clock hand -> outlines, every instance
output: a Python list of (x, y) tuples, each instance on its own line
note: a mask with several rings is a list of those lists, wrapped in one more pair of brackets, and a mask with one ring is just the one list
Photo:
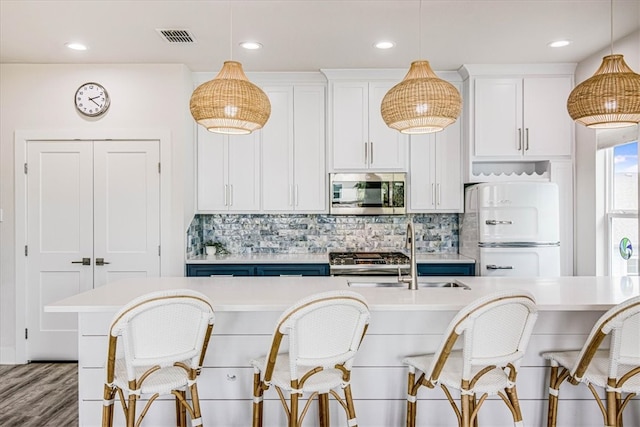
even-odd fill
[(98, 106), (99, 106), (101, 105), (94, 100), (97, 98), (99, 98), (99, 96), (95, 96), (97, 97), (90, 98), (88, 99)]

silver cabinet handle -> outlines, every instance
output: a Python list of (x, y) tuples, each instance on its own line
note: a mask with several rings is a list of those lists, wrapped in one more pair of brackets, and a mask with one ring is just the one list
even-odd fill
[(374, 162), (374, 155), (373, 146), (373, 142), (370, 142), (370, 164), (373, 164)]
[(228, 206), (228, 184), (225, 184), (224, 187), (224, 206)]
[(110, 264), (110, 262), (108, 262), (104, 261), (104, 258), (96, 258), (95, 262), (96, 264), (96, 266), (102, 266), (108, 264)]
[(517, 150), (520, 151), (522, 150), (522, 128), (518, 128), (518, 145)]
[(486, 269), (489, 270), (510, 270), (514, 268), (511, 266), (499, 266), (491, 264), (492, 265), (486, 265)]
[(80, 261), (72, 261), (70, 262), (74, 264), (91, 265), (91, 259), (89, 258), (82, 258), (82, 260)]
[(289, 200), (288, 205), (291, 206), (293, 205), (293, 185), (290, 185), (289, 192)]
[(236, 379), (236, 375), (234, 374), (227, 374), (226, 377), (227, 380), (230, 381), (235, 381)]
[(233, 204), (233, 186), (231, 183), (229, 186), (229, 206), (232, 206)]
[(486, 225), (493, 225), (506, 224), (508, 225), (513, 224), (513, 221), (507, 220), (500, 221), (496, 220), (487, 220), (485, 221)]
[(441, 203), (441, 198), (440, 183), (436, 184), (437, 201), (437, 205), (440, 205)]
[(435, 183), (433, 183), (432, 182), (431, 187), (432, 205), (435, 206)]
[(364, 142), (364, 153), (365, 165), (369, 164), (368, 163), (368, 151), (367, 142)]
[(299, 203), (298, 192), (298, 185), (296, 184), (295, 186), (294, 201), (296, 207), (297, 207)]
[(525, 128), (525, 150), (528, 151), (529, 149), (529, 128)]

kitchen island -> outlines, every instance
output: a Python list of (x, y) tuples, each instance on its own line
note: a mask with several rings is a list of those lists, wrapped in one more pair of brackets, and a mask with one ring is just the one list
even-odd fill
[[(493, 291), (508, 288), (528, 290), (535, 296), (540, 312), (518, 379), (518, 388), (525, 424), (530, 427), (546, 425), (547, 363), (538, 355), (544, 351), (581, 347), (597, 318), (612, 306), (640, 293), (639, 278), (579, 277), (545, 278), (421, 277), (421, 281), (441, 282), (456, 281), (471, 288), (422, 288), (416, 291), (399, 288), (350, 287), (348, 281), (357, 282), (393, 281), (391, 277), (188, 277), (165, 277), (122, 280), (57, 302), (46, 307), (48, 312), (79, 312), (79, 401), (81, 426), (99, 426), (100, 422), (108, 326), (114, 313), (128, 301), (145, 293), (161, 289), (186, 288), (202, 292), (212, 299), (216, 313), (216, 323), (199, 384), (205, 426), (247, 426), (251, 424), (252, 370), (248, 360), (267, 352), (276, 322), (281, 312), (299, 299), (313, 293), (338, 289), (353, 289), (367, 298), (372, 314), (371, 325), (355, 360), (352, 383), (359, 426), (403, 426), (405, 421), (406, 369), (400, 361), (406, 356), (435, 350), (447, 325), (457, 311), (474, 299)], [(563, 386), (560, 391), (558, 426), (602, 426), (602, 421), (598, 407), (586, 387)], [(452, 409), (440, 390), (421, 390), (418, 395), (418, 426), (446, 426), (457, 425)], [(509, 412), (499, 398), (494, 397), (484, 403), (479, 419), (482, 426), (511, 426)], [(174, 401), (155, 402), (145, 420), (147, 426), (173, 425)], [(286, 425), (276, 393), (266, 393), (265, 398), (265, 426)], [(640, 400), (635, 398), (625, 410), (625, 425), (640, 425)], [(331, 400), (332, 425), (347, 425), (342, 410)], [(304, 425), (317, 425), (315, 413), (310, 410)]]

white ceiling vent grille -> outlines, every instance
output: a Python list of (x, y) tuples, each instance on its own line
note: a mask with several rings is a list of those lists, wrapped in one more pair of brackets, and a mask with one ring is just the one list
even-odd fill
[(169, 43), (196, 43), (195, 37), (190, 34), (189, 30), (179, 29), (157, 29), (156, 31)]

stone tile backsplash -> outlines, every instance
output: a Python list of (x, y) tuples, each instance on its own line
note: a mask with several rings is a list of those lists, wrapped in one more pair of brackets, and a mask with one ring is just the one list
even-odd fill
[(416, 251), (424, 253), (458, 253), (458, 214), (411, 214), (404, 216), (385, 215), (379, 216), (344, 216), (309, 214), (288, 215), (263, 215), (218, 214), (208, 215), (195, 215), (188, 231), (187, 258), (204, 254), (204, 242), (208, 240), (221, 242), (231, 254), (273, 254), (324, 253), (335, 250), (364, 251), (375, 251), (400, 250), (404, 249), (406, 228), (408, 219), (413, 218), (416, 234)]

